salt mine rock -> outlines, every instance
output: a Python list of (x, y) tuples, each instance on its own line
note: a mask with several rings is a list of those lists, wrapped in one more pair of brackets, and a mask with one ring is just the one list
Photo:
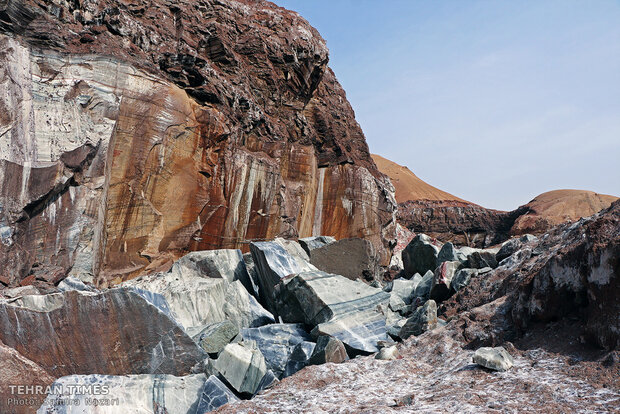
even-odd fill
[(421, 334), (436, 327), (438, 322), (437, 315), (437, 308), (435, 300), (429, 300), (422, 306), (417, 308), (403, 326), (398, 336), (403, 339), (407, 339), (412, 335), (416, 336)]
[(389, 346), (391, 347), (385, 347), (383, 348), (376, 354), (375, 359), (384, 360), (393, 360), (398, 359), (399, 355), (398, 347), (394, 346)]
[(255, 328), (245, 328), (240, 331), (240, 339), (255, 341), (258, 348), (264, 357), (268, 369), (272, 371), (277, 378), (281, 378), (286, 368), (286, 365), (295, 347), (302, 342), (312, 340), (311, 336), (305, 331), (302, 324), (273, 324)]
[(27, 414), (31, 414), (34, 408), (28, 405), (9, 404), (10, 398), (28, 401), (32, 399), (40, 405), (42, 396), (34, 390), (23, 390), (21, 393), (11, 392), (11, 386), (24, 385), (35, 387), (40, 386), (45, 388), (53, 383), (54, 378), (34, 362), (26, 358), (14, 349), (6, 346), (0, 341), (0, 360), (2, 361), (0, 372), (0, 412), (4, 413)]
[(258, 385), (256, 393), (251, 397), (255, 396), (264, 390), (266, 390), (273, 387), (279, 383), (279, 380), (271, 370), (268, 370), (261, 380), (259, 384)]
[(420, 281), (416, 287), (414, 294), (414, 298), (416, 297), (423, 298), (424, 300), (428, 299), (433, 282), (435, 276), (433, 271), (429, 270), (425, 274)]
[(497, 249), (488, 249), (484, 250), (480, 250), (474, 252), (468, 256), (468, 267), (473, 268), (480, 269), (486, 267), (497, 268), (498, 264), (496, 257)]
[(309, 361), (316, 345), (314, 342), (306, 341), (302, 341), (295, 346), (291, 352), (284, 371), (283, 377), (287, 377), (297, 372), (309, 364)]
[(290, 255), (280, 244), (272, 242), (256, 242), (250, 244), (250, 248), (259, 279), (259, 288), (261, 301), (270, 311), (274, 312), (273, 294), (274, 288), (280, 281), (284, 277), (306, 271), (315, 271), (315, 267), (299, 257)]
[(473, 362), (486, 368), (498, 371), (506, 371), (514, 365), (514, 361), (512, 357), (502, 346), (493, 348), (489, 347), (483, 347), (476, 350), (473, 356)]
[(350, 348), (365, 352), (377, 352), (377, 341), (387, 339), (386, 332), (385, 318), (380, 309), (387, 307), (390, 295), (382, 290), (371, 287), (360, 281), (353, 281), (342, 276), (318, 271), (313, 272), (305, 272), (283, 279), (276, 289), (276, 305), (279, 315), (285, 322), (304, 323), (314, 328), (313, 335), (330, 335), (340, 340)]
[(219, 355), (214, 367), (230, 385), (240, 394), (253, 395), (258, 391), (262, 379), (267, 372), (267, 367), (263, 356), (260, 350), (252, 342), (245, 342), (238, 343), (232, 343), (227, 345)]
[(446, 242), (442, 247), (438, 254), (436, 266), (440, 266), (442, 262), (451, 261), (458, 261), (464, 264), (467, 260), (467, 255), (455, 247), (451, 242)]
[(1, 289), (0, 292), (1, 297), (10, 298), (14, 298), (22, 296), (35, 295), (39, 295), (43, 293), (35, 286), (27, 285), (29, 286), (22, 286), (13, 288)]
[(400, 296), (392, 294), (389, 300), (388, 305), (391, 310), (395, 312), (404, 312), (407, 307), (407, 305)]
[(472, 277), (476, 276), (480, 271), (477, 269), (459, 269), (455, 274), (450, 283), (450, 287), (453, 292), (457, 292), (461, 289), (468, 285)]
[(390, 293), (391, 296), (396, 296), (400, 298), (406, 305), (411, 304), (416, 287), (418, 286), (422, 278), (419, 274), (415, 274), (411, 279), (401, 279), (403, 278), (396, 279), (389, 284), (384, 290)]
[(238, 328), (263, 325), (274, 321), (272, 315), (263, 308), (238, 280), (230, 283), (225, 279), (200, 277), (194, 271), (188, 271), (186, 267), (180, 266), (167, 273), (162, 273), (143, 276), (123, 283), (123, 286), (137, 287), (152, 292), (161, 294), (166, 300), (175, 317), (184, 328), (189, 329), (227, 320), (231, 321), (236, 324)]
[[(60, 4), (44, 9), (31, 0), (22, 0), (7, 7), (0, 47), (6, 53), (0, 71), (8, 74), (2, 85), (0, 133), (5, 138), (0, 146), (4, 209), (0, 214), (0, 268), (9, 269), (14, 287), (36, 267), (70, 274), (103, 287), (151, 271), (180, 251), (247, 247), (247, 240), (267, 239), (282, 235), (293, 238), (325, 233), (344, 238), (364, 234), (375, 246), (384, 266), (388, 263), (394, 235), (396, 205), (390, 183), (376, 168), (346, 95), (328, 66), (328, 50), (322, 37), (299, 15), (266, 2), (236, 3), (220, 2), (209, 5), (210, 22), (188, 1), (171, 8), (163, 0), (156, 0), (143, 14), (109, 3), (119, 13), (101, 15), (89, 4)], [(207, 47), (195, 41), (205, 29), (210, 35)], [(239, 29), (248, 37), (239, 42)], [(278, 30), (273, 30), (272, 21), (279, 21)]]
[(443, 262), (436, 270), (435, 268), (434, 276), (429, 295), (430, 298), (438, 302), (447, 299), (451, 294), (451, 283), (455, 274), (461, 266), (461, 262), (457, 261), (451, 261), (449, 262)]
[(353, 280), (361, 278), (368, 281), (372, 281), (378, 278), (379, 274), (378, 259), (373, 245), (367, 240), (356, 238), (342, 239), (311, 251), (310, 258), (310, 262), (318, 269), (325, 272), (341, 275)]
[(218, 353), (239, 334), (239, 329), (235, 324), (228, 320), (208, 325), (202, 329), (195, 335), (191, 335), (194, 339), (202, 348), (206, 352), (210, 354), (216, 354)]
[(250, 293), (253, 291), (253, 284), (246, 268), (243, 256), (240, 250), (236, 249), (221, 249), (217, 250), (212, 250), (192, 252), (184, 256), (173, 264), (172, 272), (194, 273), (198, 276), (212, 278), (223, 278), (230, 282), (238, 280), (243, 284)]
[(74, 277), (69, 276), (61, 281), (58, 285), (58, 289), (61, 291), (75, 290), (84, 291), (96, 291), (95, 288), (86, 284), (80, 280)]
[(126, 289), (131, 291), (144, 299), (150, 304), (157, 308), (161, 312), (177, 323), (178, 323), (177, 317), (171, 310), (166, 299), (162, 295), (146, 290), (135, 287), (130, 287), (126, 287)]
[(318, 337), (317, 341), (312, 354), (308, 362), (308, 365), (318, 365), (326, 363), (341, 363), (348, 359), (348, 356), (343, 342), (333, 337), (327, 335), (323, 335)]
[(529, 259), (533, 254), (533, 250), (528, 247), (523, 247), (523, 248), (515, 252), (510, 256), (502, 260), (498, 265), (507, 268), (512, 268), (516, 266)]
[[(400, 313), (392, 311), (390, 308), (386, 312), (386, 322), (387, 332), (391, 337), (398, 338), (403, 325), (407, 322), (407, 317), (400, 314)], [(378, 344), (382, 344), (382, 341), (379, 341)]]
[(259, 279), (258, 272), (252, 257), (252, 254), (248, 252), (248, 253), (243, 254), (243, 259), (246, 266), (246, 269), (250, 278), (251, 285), (251, 289), (247, 290), (256, 298), (260, 298), (259, 291)]
[(534, 242), (538, 240), (538, 238), (529, 234), (527, 234), (520, 237), (511, 239), (503, 243), (500, 248), (496, 255), (496, 260), (499, 262), (507, 258), (522, 248), (524, 244)]
[(313, 237), (300, 238), (298, 241), (301, 246), (304, 250), (310, 256), (312, 250), (322, 247), (328, 244), (336, 242), (336, 238), (329, 236), (311, 236)]
[[(94, 375), (72, 375), (63, 377), (55, 381), (53, 386), (62, 392), (50, 394), (36, 413), (43, 414), (74, 414), (88, 412), (103, 412), (107, 414), (148, 413), (156, 414), (163, 412), (170, 414), (205, 413), (226, 404), (238, 401), (237, 397), (219, 380), (214, 375), (208, 378), (203, 374), (176, 377), (171, 375), (137, 375), (113, 376), (93, 374)], [(71, 404), (62, 403), (71, 400)]]
[(425, 234), (417, 234), (402, 252), (402, 256), (405, 272), (409, 275), (413, 275), (416, 273), (425, 274), (428, 270), (433, 271), (436, 267), (437, 259), (441, 246), (439, 242), (435, 241)]
[(0, 303), (0, 340), (56, 377), (75, 373), (84, 374), (95, 372), (112, 375), (158, 373), (181, 375), (187, 374), (191, 368), (205, 356), (204, 352), (176, 323), (154, 306), (130, 289), (118, 288), (99, 293), (83, 292), (74, 290), (54, 294), (24, 297)]
[(301, 259), (307, 262), (311, 261), (309, 255), (302, 247), (297, 241), (284, 239), (285, 238), (278, 237), (273, 240), (273, 242), (278, 244), (284, 248), (290, 255), (298, 259)]

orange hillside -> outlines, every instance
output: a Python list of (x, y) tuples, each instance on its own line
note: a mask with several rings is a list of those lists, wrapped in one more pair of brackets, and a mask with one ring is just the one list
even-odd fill
[(389, 177), (396, 190), (395, 196), (398, 204), (410, 200), (424, 200), (455, 201), (468, 202), (460, 198), (438, 189), (430, 185), (423, 181), (407, 168), (375, 154), (371, 154), (372, 157), (380, 171)]

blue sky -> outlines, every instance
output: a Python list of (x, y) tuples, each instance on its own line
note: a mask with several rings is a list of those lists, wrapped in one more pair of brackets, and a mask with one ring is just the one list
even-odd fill
[(422, 179), (443, 190), (490, 208), (511, 210), (545, 191), (563, 188), (585, 189), (620, 196), (620, 1), (602, 0), (574, 1), (570, 0), (475, 1), (355, 0), (275, 0), (276, 4), (298, 12), (320, 31), (330, 50), (330, 64), (345, 89), (372, 151), (408, 167)]

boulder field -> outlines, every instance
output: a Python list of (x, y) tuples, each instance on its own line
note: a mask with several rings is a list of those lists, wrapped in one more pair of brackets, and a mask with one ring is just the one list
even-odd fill
[[(560, 225), (541, 236), (524, 235), (487, 250), (447, 244), (423, 234), (416, 235), (401, 253), (405, 264), (392, 282), (379, 277), (369, 282), (362, 267), (354, 278), (318, 270), (300, 243), (280, 239), (251, 243), (251, 258), (244, 258), (240, 251), (218, 250), (193, 252), (176, 261), (171, 269), (126, 281), (113, 288), (99, 288), (69, 276), (54, 287), (38, 288), (33, 286), (4, 289), (0, 303), (0, 350), (5, 358), (1, 371), (2, 412), (53, 414), (85, 412), (79, 408), (96, 400), (110, 413), (142, 412), (149, 413), (264, 412), (332, 412), (346, 406), (346, 412), (415, 410), (472, 412), (481, 409), (540, 411), (546, 390), (554, 395), (544, 410), (569, 411), (587, 407), (593, 411), (620, 410), (618, 292), (620, 273), (620, 201), (602, 212), (573, 224)], [(10, 386), (35, 384), (53, 391), (17, 395), (35, 402), (35, 408), (8, 406)], [(333, 245), (338, 248), (323, 251), (329, 264), (341, 256), (342, 246), (357, 246), (326, 237), (311, 252)], [(252, 273), (246, 269), (249, 259), (257, 265)], [(413, 258), (420, 267), (408, 267)]]

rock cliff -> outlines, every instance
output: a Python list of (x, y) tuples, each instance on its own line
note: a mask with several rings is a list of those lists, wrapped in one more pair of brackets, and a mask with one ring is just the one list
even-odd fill
[(328, 65), (328, 50), (322, 37), (301, 16), (261, 0), (152, 1), (148, 6), (139, 1), (57, 1), (17, 0), (0, 3), (0, 282), (6, 285), (30, 284), (36, 280), (54, 283), (69, 274), (104, 285), (168, 267), (173, 259), (193, 249), (240, 248), (247, 252), (248, 242), (280, 236), (292, 238), (323, 234), (339, 237), (363, 237), (374, 243), (383, 265), (387, 265), (394, 242), (395, 203), (390, 182), (377, 170), (344, 92)]

